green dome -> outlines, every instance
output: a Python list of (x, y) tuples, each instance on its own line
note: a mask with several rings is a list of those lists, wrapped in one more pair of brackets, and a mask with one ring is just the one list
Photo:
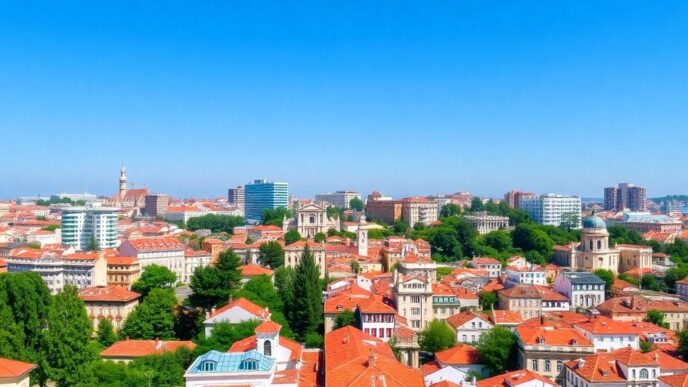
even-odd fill
[(599, 216), (593, 215), (592, 216), (584, 218), (583, 223), (583, 227), (586, 228), (590, 228), (605, 229), (606, 227), (606, 223)]

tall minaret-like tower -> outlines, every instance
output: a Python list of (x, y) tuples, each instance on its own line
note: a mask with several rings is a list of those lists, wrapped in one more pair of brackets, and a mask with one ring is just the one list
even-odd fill
[(357, 241), (358, 255), (363, 256), (368, 256), (368, 232), (365, 214), (362, 214), (359, 220), (359, 223), (357, 229)]
[(126, 173), (124, 165), (122, 164), (120, 171), (119, 184), (119, 199), (123, 199), (126, 194), (127, 190), (126, 179)]

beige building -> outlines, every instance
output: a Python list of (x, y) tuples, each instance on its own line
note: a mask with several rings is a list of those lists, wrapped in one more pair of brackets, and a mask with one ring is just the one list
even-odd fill
[(132, 284), (139, 279), (141, 272), (141, 267), (135, 257), (119, 256), (106, 256), (107, 264), (107, 285), (118, 285), (130, 289)]
[(294, 210), (294, 217), (285, 223), (285, 233), (287, 229), (293, 229), (299, 232), (302, 237), (312, 238), (319, 233), (327, 233), (329, 229), (340, 230), (340, 219), (336, 216), (332, 218), (328, 218), (326, 207), (315, 203), (309, 203)]
[(563, 246), (554, 246), (554, 263), (559, 266), (569, 267), (574, 270), (594, 271), (600, 269), (610, 270), (615, 273), (625, 272), (632, 269), (643, 269), (652, 267), (652, 250), (649, 246), (629, 245), (620, 245), (610, 246), (609, 239), (609, 234), (606, 228), (606, 223), (595, 214), (584, 219), (580, 237), (581, 241), (577, 244), (573, 243)]
[(100, 321), (104, 319), (110, 320), (114, 328), (118, 331), (123, 325), (125, 320), (138, 304), (140, 294), (129, 290), (125, 287), (114, 285), (109, 286), (97, 286), (85, 288), (79, 292), (79, 296), (84, 302), (89, 317), (93, 323), (94, 333), (97, 329)]
[(473, 225), (477, 229), (480, 234), (486, 234), (493, 231), (509, 228), (509, 218), (506, 216), (489, 215), (487, 212), (478, 212), (471, 215), (464, 216), (465, 219)]
[(324, 243), (318, 243), (311, 241), (308, 242), (304, 241), (298, 241), (284, 247), (285, 257), (284, 263), (286, 267), (296, 268), (298, 265), (305, 249), (307, 244), (309, 249), (313, 255), (316, 263), (319, 267), (319, 269), (321, 278), (325, 278), (326, 272), (326, 251)]
[(434, 319), (433, 302), (433, 291), (432, 280), (429, 274), (414, 276), (407, 276), (395, 271), (393, 280), (392, 291), (397, 311), (401, 317), (405, 318), (408, 322), (408, 326), (415, 331), (419, 331), (428, 326), (429, 322)]
[(402, 199), (403, 204), (402, 209), (402, 220), (410, 226), (413, 226), (417, 223), (421, 223), (425, 225), (429, 225), (438, 220), (438, 207), (436, 203), (424, 198), (415, 197), (411, 198)]
[(521, 316), (524, 320), (540, 316), (542, 313), (542, 295), (536, 286), (528, 284), (526, 285), (520, 285), (510, 288), (502, 290), (498, 292), (498, 309), (520, 312)]

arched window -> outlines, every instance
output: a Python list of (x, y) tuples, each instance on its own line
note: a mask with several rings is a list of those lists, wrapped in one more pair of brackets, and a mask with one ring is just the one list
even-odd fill
[(269, 356), (271, 356), (271, 342), (268, 340), (267, 339), (264, 343), (264, 352), (263, 350), (264, 355)]
[(563, 362), (562, 360), (558, 360), (557, 363), (557, 373), (561, 372), (561, 371), (563, 367)]
[(598, 250), (601, 249), (602, 245), (602, 243), (599, 239), (597, 242), (597, 246)]
[(634, 368), (632, 371), (633, 379), (636, 379), (636, 371)]
[(547, 372), (551, 371), (551, 361), (549, 360), (545, 360), (544, 368), (545, 372)]
[(641, 379), (647, 379), (649, 376), (648, 370), (643, 368), (644, 369), (641, 369), (639, 374)]
[(215, 370), (215, 363), (211, 361), (205, 361), (201, 363), (201, 367), (200, 367), (202, 371), (209, 371), (211, 372)]

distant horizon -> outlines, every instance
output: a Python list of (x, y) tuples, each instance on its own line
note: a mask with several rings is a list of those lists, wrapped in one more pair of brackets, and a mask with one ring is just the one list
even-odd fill
[(688, 138), (688, 50), (683, 49), (688, 31), (688, 2), (671, 0), (660, 2), (597, 1), (555, 2), (529, 0), (510, 2), (460, 0), (446, 3), (292, 2), (98, 2), (78, 0), (68, 3), (41, 2), (6, 4), (0, 16), (0, 130), (2, 134), (0, 197), (9, 198), (67, 191), (116, 192), (119, 163), (126, 164), (130, 182), (179, 197), (222, 196), (227, 188), (262, 177), (289, 182), (291, 191), (300, 196), (347, 188), (364, 193), (376, 190), (395, 197), (469, 191), (477, 195), (498, 198), (510, 189), (598, 197), (604, 188), (625, 180), (647, 188), (649, 197), (687, 191), (684, 154)]

